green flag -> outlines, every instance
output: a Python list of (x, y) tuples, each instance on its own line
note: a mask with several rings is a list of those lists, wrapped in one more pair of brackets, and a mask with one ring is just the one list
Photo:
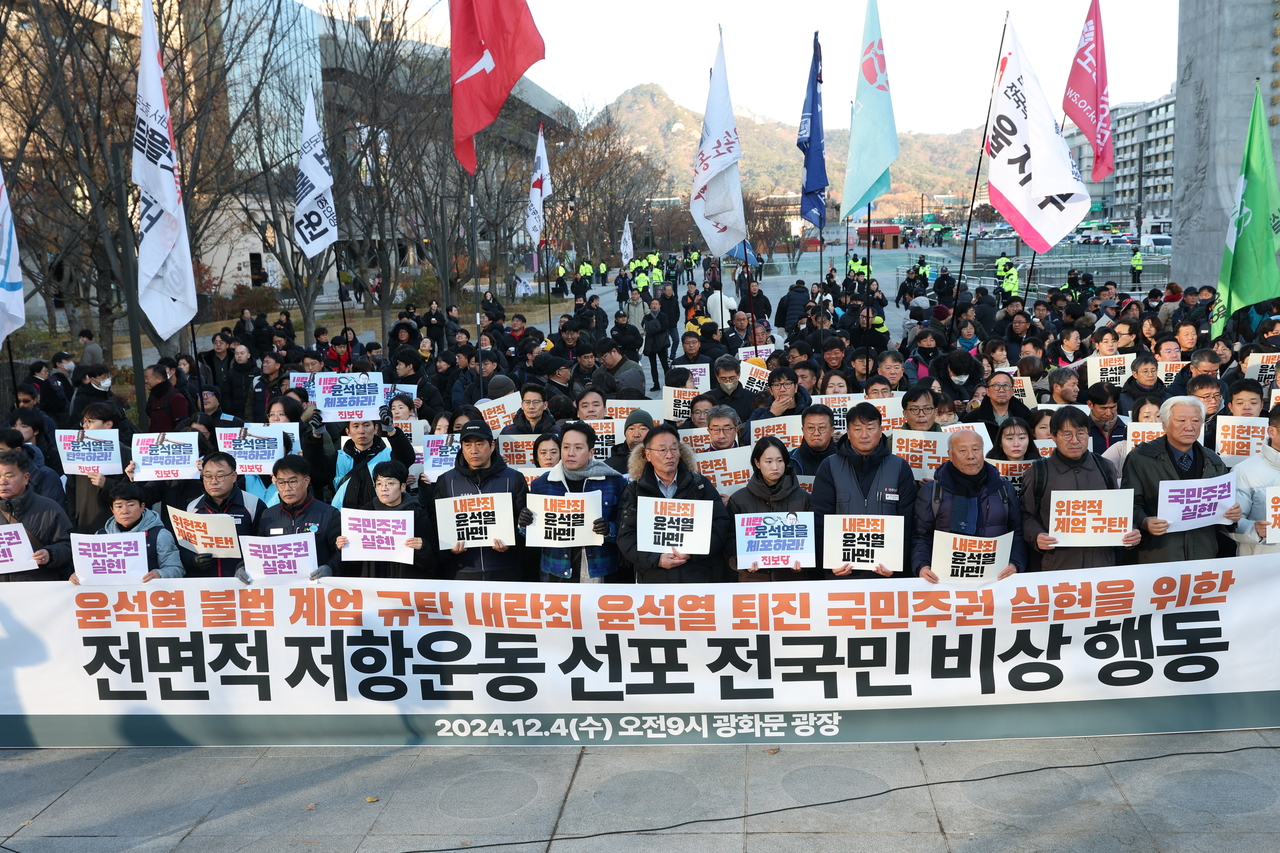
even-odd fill
[(1280, 267), (1277, 263), (1277, 235), (1280, 231), (1280, 191), (1268, 128), (1263, 112), (1260, 85), (1255, 82), (1255, 97), (1236, 195), (1235, 207), (1231, 214), (1218, 284), (1218, 298), (1212, 320), (1211, 334), (1214, 338), (1221, 334), (1228, 318), (1241, 308), (1280, 296)]

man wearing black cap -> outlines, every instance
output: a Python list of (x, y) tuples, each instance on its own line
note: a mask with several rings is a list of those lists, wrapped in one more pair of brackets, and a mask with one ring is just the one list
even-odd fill
[[(625, 311), (617, 311), (614, 316), (615, 321), (609, 336), (615, 341), (626, 358), (638, 364), (640, 357), (640, 351), (643, 345), (643, 335), (640, 329), (631, 323), (629, 314)], [(603, 337), (595, 343), (600, 343), (610, 338)], [(596, 356), (600, 357), (600, 352), (596, 350)]]
[(598, 381), (598, 374), (603, 372), (612, 376), (615, 380), (620, 379), (623, 373), (634, 371), (640, 373), (640, 382), (643, 387), (643, 370), (640, 364), (624, 355), (619, 342), (614, 338), (605, 338), (595, 343), (593, 351), (598, 362), (595, 380)]
[(547, 358), (543, 365), (544, 373), (546, 380), (545, 389), (547, 401), (556, 396), (562, 396), (572, 399), (576, 396), (570, 388), (570, 382), (572, 375), (572, 368), (569, 361), (561, 357), (553, 355)]
[[(427, 501), (469, 495), (510, 493), (514, 518), (518, 518), (526, 507), (527, 485), (524, 476), (509, 467), (497, 452), (491, 429), (484, 421), (474, 420), (467, 423), (458, 434), (461, 449), (456, 456), (455, 467), (442, 473), (436, 483), (434, 490), (424, 489), (420, 491), (420, 503), (435, 507)], [(495, 539), (491, 546), (467, 548), (459, 541), (446, 557), (454, 580), (477, 581), (520, 581), (522, 576), (520, 543)]]

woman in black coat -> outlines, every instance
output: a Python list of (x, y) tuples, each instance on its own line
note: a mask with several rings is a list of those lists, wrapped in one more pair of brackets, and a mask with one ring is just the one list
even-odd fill
[(486, 291), (482, 303), (482, 312), (486, 314), (493, 312), (501, 315), (505, 315), (505, 310), (502, 304), (497, 300), (492, 291)]
[[(430, 301), (428, 311), (421, 317), (421, 326), (423, 334), (435, 343), (437, 353), (445, 348), (444, 342), (447, 318), (440, 308), (438, 301), (434, 299)], [(388, 353), (389, 358), (394, 354)]]

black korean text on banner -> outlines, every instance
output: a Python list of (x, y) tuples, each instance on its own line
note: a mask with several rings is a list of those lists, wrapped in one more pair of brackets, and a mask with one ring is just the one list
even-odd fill
[(123, 473), (118, 430), (56, 430), (57, 447), (66, 474), (90, 475), (95, 474), (111, 475)]
[[(1280, 678), (1266, 644), (1274, 617), (1266, 606), (1280, 591), (1272, 557), (1261, 555), (1233, 560), (1171, 563), (1022, 575), (988, 586), (936, 585), (912, 578), (843, 583), (765, 584), (766, 589), (716, 584), (642, 587), (577, 585), (553, 591), (543, 585), (334, 578), (289, 587), (245, 586), (230, 578), (187, 579), (106, 589), (55, 584), (0, 584), (7, 633), (30, 636), (44, 652), (21, 666), (21, 678), (0, 680), (0, 715), (135, 715), (161, 723), (166, 715), (220, 715), (226, 743), (257, 742), (270, 715), (305, 715), (354, 742), (369, 737), (371, 719), (415, 718), (405, 735), (445, 744), (710, 742), (751, 740), (834, 741), (864, 739), (866, 718), (846, 710), (984, 707), (1071, 702), (1072, 714), (1086, 713), (1091, 701), (1227, 695), (1280, 690)], [(1148, 711), (1114, 706), (1084, 721), (1082, 732), (1109, 734), (1156, 722)], [(83, 731), (116, 732), (120, 726), (40, 726), (48, 745), (84, 744)], [(1061, 734), (1059, 715), (1031, 714), (1023, 721), (1037, 737)], [(308, 743), (315, 728), (294, 725), (282, 739)], [(956, 737), (991, 737), (990, 725), (977, 723)], [(1228, 705), (1219, 703), (1200, 724), (1212, 728)]]
[(591, 531), (595, 520), (601, 517), (601, 492), (589, 491), (558, 496), (531, 494), (527, 495), (527, 505), (534, 515), (534, 522), (527, 530), (527, 545), (535, 547), (567, 547), (598, 546), (603, 544), (604, 537)]
[(435, 501), (438, 523), (439, 546), (441, 550), (452, 550), (457, 543), (463, 543), (466, 548), (478, 548), (493, 547), (495, 539), (506, 545), (516, 544), (514, 524), (512, 498), (509, 492), (491, 494), (482, 494), (440, 498)]
[(690, 555), (704, 555), (710, 553), (710, 540), (713, 509), (710, 501), (638, 497), (637, 517), (638, 549), (643, 552), (656, 553), (669, 553), (673, 550), (679, 553)]
[(738, 571), (804, 568), (816, 565), (816, 537), (813, 512), (781, 512), (739, 514), (734, 516), (737, 551)]
[(168, 506), (170, 522), (179, 546), (198, 554), (209, 554), (219, 558), (241, 558), (235, 518), (224, 514), (205, 514), (191, 513)]
[(937, 531), (934, 533), (931, 568), (942, 583), (983, 583), (995, 580), (1000, 572), (1009, 565), (1013, 533), (1007, 533), (998, 537), (981, 537)]
[(1123, 538), (1133, 527), (1132, 522), (1134, 489), (1115, 489), (1098, 491), (1072, 490), (1055, 490), (1043, 499), (1050, 502), (1050, 518), (1049, 535), (1058, 541), (1056, 547), (1092, 547), (1123, 546)]
[(905, 520), (900, 516), (827, 515), (824, 519), (824, 537), (823, 566), (828, 570), (834, 570), (847, 565), (858, 571), (874, 571), (879, 565), (898, 575), (904, 572), (904, 548)]
[(1186, 531), (1219, 524), (1231, 524), (1224, 515), (1235, 502), (1236, 475), (1233, 470), (1219, 477), (1194, 480), (1161, 480), (1158, 495), (1157, 517), (1168, 522), (1168, 532)]

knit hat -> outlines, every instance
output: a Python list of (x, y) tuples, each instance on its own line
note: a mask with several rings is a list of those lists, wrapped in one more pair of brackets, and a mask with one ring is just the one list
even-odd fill
[(487, 389), (491, 398), (496, 399), (514, 392), (516, 389), (514, 382), (506, 375), (499, 374), (492, 377), (489, 381)]
[(626, 419), (624, 426), (624, 434), (632, 425), (644, 425), (652, 429), (654, 423), (651, 415), (642, 409), (636, 409), (631, 412)]

